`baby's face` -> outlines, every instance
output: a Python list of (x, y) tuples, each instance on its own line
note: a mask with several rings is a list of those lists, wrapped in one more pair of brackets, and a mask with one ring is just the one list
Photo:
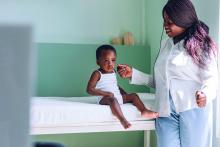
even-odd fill
[(116, 62), (116, 55), (113, 51), (109, 50), (105, 50), (107, 51), (103, 51), (101, 54), (101, 56), (97, 62), (101, 69), (108, 73), (113, 72)]

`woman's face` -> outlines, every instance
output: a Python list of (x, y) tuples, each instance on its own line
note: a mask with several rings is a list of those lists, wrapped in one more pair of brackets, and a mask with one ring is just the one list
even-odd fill
[(175, 24), (174, 23), (166, 13), (165, 11), (163, 15), (164, 23), (163, 25), (167, 35), (170, 37), (175, 37), (183, 33), (185, 30), (184, 28), (180, 27)]

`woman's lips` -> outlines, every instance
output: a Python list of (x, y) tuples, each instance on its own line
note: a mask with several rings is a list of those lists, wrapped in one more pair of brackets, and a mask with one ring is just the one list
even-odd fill
[(166, 34), (169, 34), (171, 31), (170, 30), (166, 30)]

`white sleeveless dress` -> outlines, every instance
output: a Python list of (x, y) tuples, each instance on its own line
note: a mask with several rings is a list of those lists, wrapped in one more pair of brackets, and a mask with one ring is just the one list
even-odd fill
[[(102, 74), (99, 70), (97, 70), (100, 74), (100, 79), (97, 83), (96, 85), (96, 89), (101, 89), (99, 90), (110, 92), (114, 94), (114, 99), (115, 97), (118, 101), (118, 102), (120, 105), (123, 104), (123, 99), (119, 89), (117, 81), (116, 74), (115, 72), (111, 73)], [(103, 98), (102, 96), (98, 98), (98, 102), (99, 104), (100, 100)]]

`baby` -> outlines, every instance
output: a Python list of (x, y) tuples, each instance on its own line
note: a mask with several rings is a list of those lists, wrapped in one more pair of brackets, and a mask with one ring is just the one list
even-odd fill
[(139, 111), (141, 112), (141, 116), (147, 118), (152, 119), (158, 117), (158, 113), (148, 110), (144, 105), (140, 99), (137, 94), (133, 93), (131, 94), (127, 94), (122, 88), (118, 86), (116, 77), (116, 73), (114, 69), (116, 62), (116, 52), (115, 48), (109, 45), (102, 45), (96, 49), (96, 61), (100, 68), (94, 71), (91, 76), (87, 86), (87, 92), (92, 95), (96, 95), (100, 96), (98, 100), (98, 103), (102, 105), (109, 105), (113, 114), (118, 118), (125, 129), (129, 128), (131, 125), (126, 119), (124, 116), (120, 107), (123, 103), (131, 103), (136, 106)]

